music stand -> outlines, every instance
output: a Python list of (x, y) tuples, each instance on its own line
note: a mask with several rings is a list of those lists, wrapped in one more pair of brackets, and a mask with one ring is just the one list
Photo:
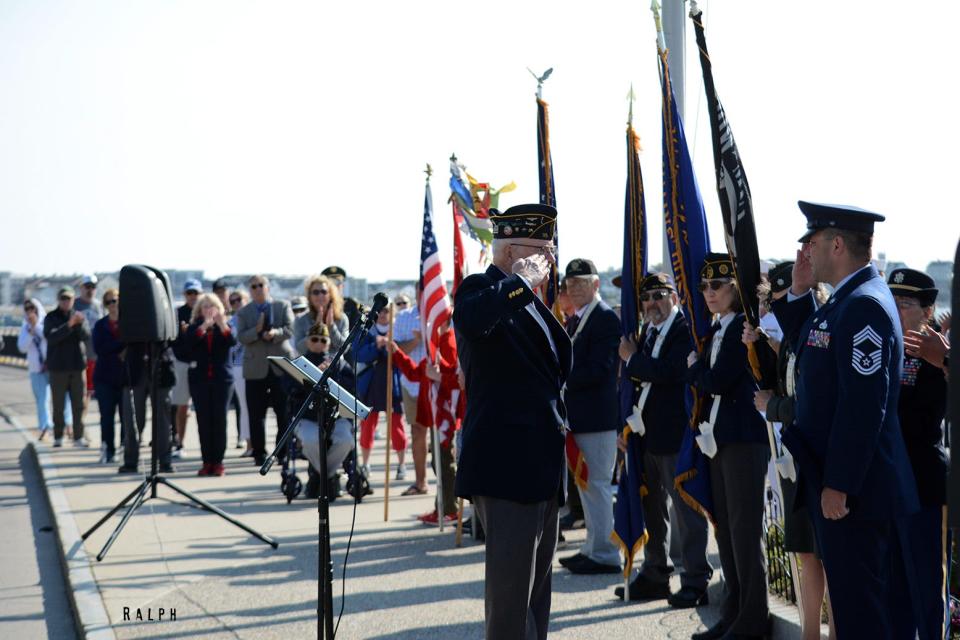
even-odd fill
[(278, 443), (276, 449), (261, 468), (262, 476), (268, 471), (279, 450), (284, 447), (308, 409), (314, 408), (315, 396), (318, 403), (319, 423), (320, 467), (318, 471), (321, 478), (318, 506), (319, 523), (318, 532), (318, 638), (333, 638), (333, 592), (332, 588), (333, 568), (330, 546), (330, 538), (327, 453), (325, 430), (325, 402), (330, 398), (361, 420), (368, 416), (372, 409), (364, 405), (332, 379), (329, 373), (322, 371), (304, 356), (291, 360), (283, 356), (268, 356), (268, 360), (280, 368), (300, 384), (310, 388), (310, 392)]

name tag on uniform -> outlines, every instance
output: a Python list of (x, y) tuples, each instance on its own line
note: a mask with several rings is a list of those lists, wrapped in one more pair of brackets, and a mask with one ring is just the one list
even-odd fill
[(811, 329), (806, 344), (808, 346), (816, 347), (825, 349), (829, 347), (831, 334), (827, 331), (815, 329)]

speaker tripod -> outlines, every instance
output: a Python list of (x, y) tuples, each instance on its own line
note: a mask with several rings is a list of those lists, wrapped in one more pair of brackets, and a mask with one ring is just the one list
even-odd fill
[(150, 474), (131, 492), (86, 532), (81, 536), (84, 541), (117, 512), (127, 507), (120, 521), (96, 557), (101, 562), (132, 516), (147, 500), (157, 498), (157, 488), (161, 483), (193, 502), (200, 508), (216, 515), (259, 539), (273, 548), (278, 548), (278, 543), (273, 539), (260, 533), (237, 520), (222, 510), (173, 483), (158, 472), (158, 453), (161, 431), (165, 437), (169, 438), (169, 429), (160, 430), (160, 420), (165, 408), (160, 400), (161, 392), (158, 383), (159, 360), (163, 344), (151, 343), (150, 348), (148, 388), (150, 392), (152, 415), (152, 436)]

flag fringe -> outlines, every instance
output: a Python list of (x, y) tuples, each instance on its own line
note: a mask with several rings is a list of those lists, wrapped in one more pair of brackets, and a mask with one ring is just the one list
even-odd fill
[[(625, 579), (629, 579), (632, 572), (635, 555), (639, 552), (649, 539), (649, 534), (645, 528), (644, 532), (631, 548), (623, 541), (615, 531), (611, 533), (610, 540), (616, 544), (623, 555), (625, 559), (623, 573)], [(629, 600), (628, 594), (624, 594), (624, 599)]]
[(716, 522), (711, 513), (695, 498), (683, 488), (682, 483), (694, 479), (697, 475), (697, 469), (693, 468), (675, 477), (674, 484), (675, 489), (683, 501), (691, 508), (706, 519), (716, 527)]

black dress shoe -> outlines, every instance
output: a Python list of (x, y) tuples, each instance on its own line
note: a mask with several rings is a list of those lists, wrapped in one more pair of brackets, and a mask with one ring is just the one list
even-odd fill
[(570, 562), (566, 567), (571, 573), (585, 575), (614, 574), (619, 574), (622, 570), (619, 564), (615, 565), (609, 564), (601, 564), (583, 555), (580, 560)]
[(118, 474), (134, 474), (139, 473), (139, 468), (135, 465), (128, 465), (124, 464), (118, 468)]
[(718, 640), (726, 635), (728, 628), (728, 624), (722, 621), (704, 631), (692, 634), (691, 640)]
[(572, 562), (578, 562), (586, 556), (578, 552), (577, 554), (558, 559), (561, 566), (567, 567)]
[(671, 607), (682, 609), (695, 607), (709, 604), (709, 599), (706, 590), (702, 590), (687, 586), (682, 588), (667, 599)]
[[(629, 585), (629, 600), (634, 601), (667, 599), (670, 595), (669, 584), (665, 583), (660, 584), (654, 582), (642, 575), (638, 575)], [(615, 588), (615, 595), (623, 600), (624, 594), (623, 586)]]
[(569, 530), (577, 528), (583, 528), (585, 524), (584, 516), (582, 514), (578, 516), (571, 512), (559, 519), (559, 526), (561, 530)]
[(175, 469), (171, 463), (163, 464), (161, 463), (159, 466), (159, 471), (162, 473), (175, 473)]

